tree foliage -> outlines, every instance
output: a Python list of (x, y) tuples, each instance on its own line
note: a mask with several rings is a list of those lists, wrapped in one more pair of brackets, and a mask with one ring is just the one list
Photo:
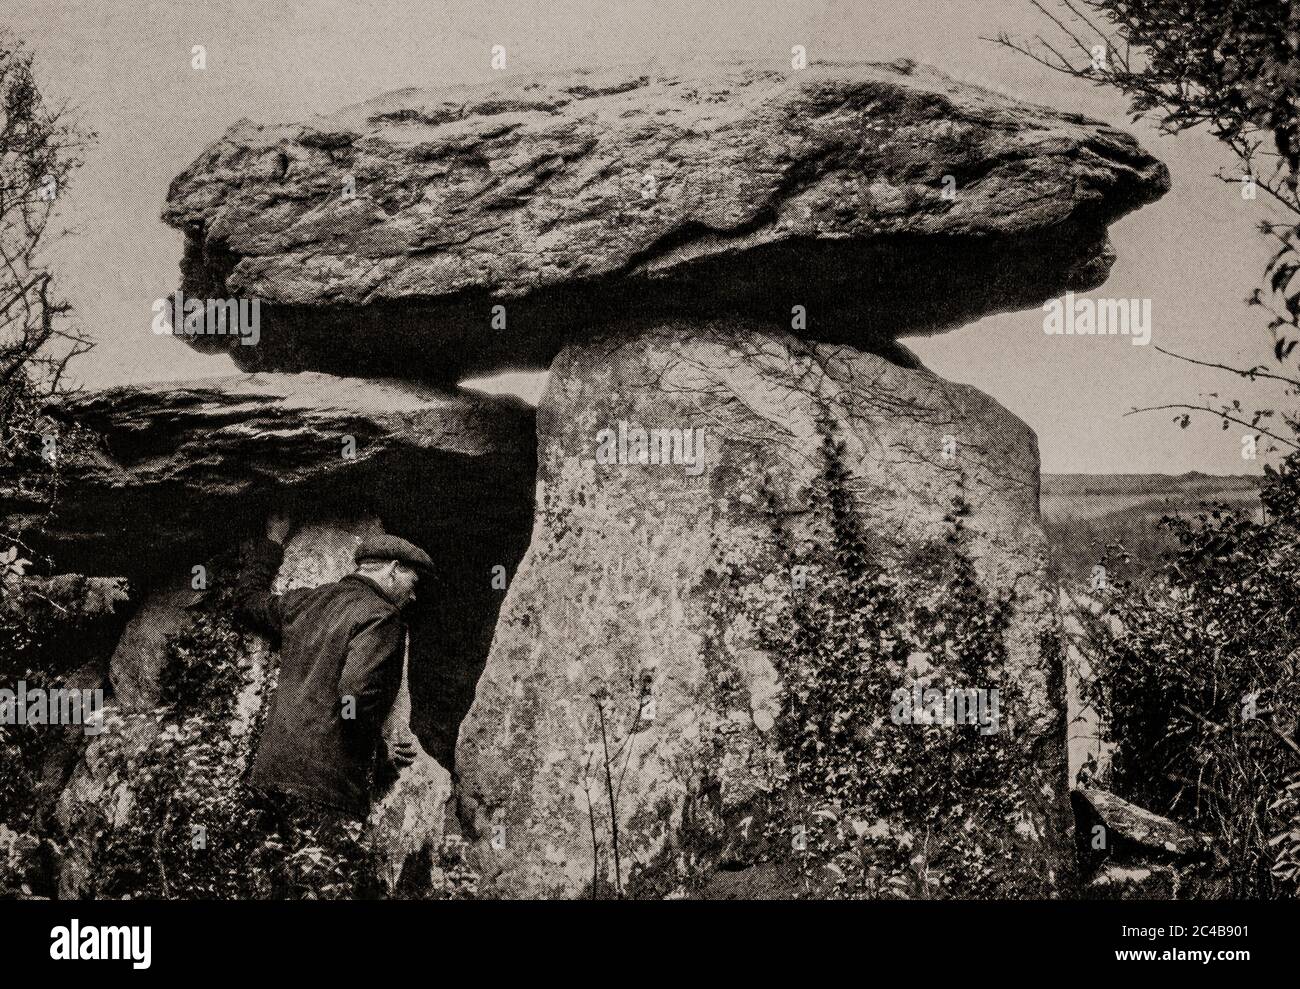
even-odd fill
[[(55, 227), (57, 208), (92, 136), (71, 120), (67, 106), (51, 106), (43, 97), (34, 74), (32, 53), (9, 35), (0, 30), (0, 483), (22, 486), (47, 504), (53, 504), (61, 439), (55, 423), (43, 411), (47, 399), (69, 388), (68, 366), (93, 346), (82, 328), (73, 321), (70, 306), (60, 293), (47, 255), (59, 234)], [(0, 522), (0, 548), (19, 542), (19, 533)]]
[[(1261, 194), (1274, 208), (1259, 227), (1274, 249), (1258, 288), (1246, 302), (1265, 311), (1276, 361), (1285, 364), (1300, 359), (1300, 191), (1300, 4), (1280, 0), (1030, 0), (1051, 25), (1047, 33), (1025, 41), (1002, 34), (996, 41), (1050, 68), (1097, 85), (1114, 87), (1128, 97), (1134, 119), (1146, 118), (1171, 135), (1202, 127), (1225, 144), (1239, 160), (1240, 171), (1219, 176), (1240, 189), (1244, 200)], [(1207, 403), (1159, 407), (1179, 411), (1175, 421), (1186, 427), (1189, 413), (1206, 412), (1258, 431), (1286, 451), (1296, 450), (1294, 412), (1283, 410), (1284, 428), (1270, 428), (1274, 410), (1244, 411), (1239, 400), (1213, 406)], [(1229, 369), (1250, 380), (1276, 378), (1293, 390), (1298, 387), (1293, 371), (1278, 376), (1259, 366), (1247, 369)]]
[[(47, 399), (66, 390), (68, 363), (91, 348), (91, 342), (71, 319), (70, 305), (61, 297), (46, 256), (55, 239), (56, 208), (90, 136), (70, 121), (67, 107), (51, 107), (42, 95), (34, 73), (32, 53), (0, 29), (0, 492), (51, 512), (57, 491), (62, 436), (44, 409)], [(69, 667), (68, 656), (87, 657), (94, 649), (88, 630), (122, 598), (121, 588), (69, 576), (45, 582), (28, 575), (32, 554), (23, 539), (32, 519), (0, 517), (0, 681), (10, 688), (21, 682), (34, 689), (50, 688)], [(9, 841), (8, 880), (0, 879), (0, 895), (28, 895), (32, 892), (24, 877), (30, 861), (17, 862), (12, 850), (20, 846), (40, 852), (47, 842), (25, 833), (33, 811), (31, 800), (47, 735), (0, 726), (0, 832), (18, 836)]]

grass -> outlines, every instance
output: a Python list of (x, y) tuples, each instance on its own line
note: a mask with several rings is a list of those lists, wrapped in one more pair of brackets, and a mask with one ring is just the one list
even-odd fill
[(1043, 475), (1040, 503), (1046, 532), (1051, 549), (1054, 578), (1065, 583), (1088, 582), (1110, 547), (1120, 546), (1128, 561), (1110, 565), (1113, 575), (1142, 582), (1161, 562), (1165, 555), (1176, 549), (1176, 542), (1159, 521), (1166, 515), (1193, 516), (1217, 504), (1244, 511), (1260, 512), (1256, 480), (1249, 477), (1215, 477), (1196, 473), (1184, 475)]

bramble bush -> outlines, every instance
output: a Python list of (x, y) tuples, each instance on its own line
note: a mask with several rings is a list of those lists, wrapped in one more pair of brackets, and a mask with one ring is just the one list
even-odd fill
[(1106, 612), (1090, 620), (1087, 638), (1094, 679), (1085, 689), (1102, 717), (1103, 737), (1115, 746), (1107, 785), (1124, 797), (1211, 835), (1227, 864), (1234, 898), (1292, 897), (1300, 887), (1300, 614), (1300, 457), (1292, 455), (1277, 469), (1267, 469), (1261, 493), (1266, 518), (1262, 523), (1219, 507), (1190, 519), (1166, 519), (1180, 549), (1144, 589), (1119, 580), (1104, 594)]
[[(1031, 813), (1005, 784), (1027, 772), (1013, 743), (1013, 714), (1022, 703), (1013, 678), (1004, 675), (1009, 600), (991, 597), (978, 582), (966, 549), (965, 504), (958, 500), (947, 517), (948, 535), (904, 561), (894, 560), (866, 536), (840, 441), (829, 422), (822, 422), (822, 471), (812, 495), (814, 539), (797, 546), (769, 489), (768, 509), (777, 557), (790, 568), (805, 567), (804, 587), (787, 589), (781, 608), (755, 616), (764, 648), (773, 655), (784, 690), (775, 729), (793, 796), (787, 807), (813, 807), (811, 817), (779, 817), (768, 829), (774, 836), (802, 823), (806, 828), (806, 853), (799, 857), (806, 891), (825, 896), (826, 875), (833, 877), (830, 894), (853, 898), (979, 898), (995, 887), (1003, 895), (1024, 882), (1017, 879), (1015, 824)], [(924, 686), (998, 689), (1002, 724), (988, 736), (972, 725), (893, 724), (891, 695), (920, 681)]]

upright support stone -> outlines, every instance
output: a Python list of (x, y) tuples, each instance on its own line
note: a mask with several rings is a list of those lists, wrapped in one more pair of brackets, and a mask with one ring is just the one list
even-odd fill
[(166, 646), (169, 639), (183, 630), (192, 620), (191, 606), (203, 597), (202, 593), (189, 587), (189, 574), (175, 577), (172, 588), (154, 588), (140, 605), (127, 625), (109, 662), (109, 677), (115, 702), (123, 712), (149, 710), (158, 705), (159, 680), (166, 658)]
[[(775, 548), (765, 486), (798, 545), (818, 546), (810, 497), (828, 428), (841, 444), (846, 486), (864, 527), (895, 563), (942, 546), (956, 499), (964, 505), (965, 548), (983, 592), (1008, 601), (1007, 628), (969, 687), (998, 689), (1007, 702), (989, 745), (1002, 745), (1014, 775), (984, 781), (943, 809), (947, 828), (968, 827), (962, 812), (997, 791), (1006, 819), (978, 822), (1001, 872), (972, 895), (1052, 895), (1068, 881), (1070, 855), (1062, 681), (1039, 508), (1036, 439), (1027, 427), (981, 393), (849, 348), (808, 344), (765, 325), (734, 321), (670, 321), (632, 337), (571, 346), (558, 357), (538, 414), (539, 478), (533, 539), (503, 605), (494, 645), (457, 749), (457, 795), (486, 893), (518, 897), (647, 895), (831, 895), (835, 874), (819, 865), (810, 879), (798, 836), (763, 834), (774, 827), (814, 830), (827, 815), (851, 816), (828, 795), (792, 788), (792, 688), (759, 628), (779, 614), (793, 574)], [(832, 695), (816, 717), (832, 720), (864, 701), (875, 714), (847, 713), (865, 731), (891, 717), (891, 698)], [(882, 749), (875, 762), (847, 769), (889, 777), (903, 772), (906, 752)], [(888, 644), (843, 642), (843, 668), (876, 661)], [(945, 585), (917, 591), (941, 625), (950, 606)], [(925, 685), (926, 656), (912, 656), (899, 680)], [(885, 826), (883, 815), (857, 809), (865, 841)], [(954, 642), (972, 630), (958, 627), (940, 635)]]
[(416, 751), (414, 763), (401, 769), (391, 789), (376, 802), (370, 817), (371, 828), (384, 859), (384, 881), (390, 891), (399, 892), (409, 887), (417, 891), (434, 880), (432, 861), (443, 834), (451, 793), (450, 775), (425, 749), (411, 729), (411, 697), (409, 685), (410, 649), (407, 645), (399, 691), (383, 729), (384, 742), (390, 749), (401, 741), (412, 744)]

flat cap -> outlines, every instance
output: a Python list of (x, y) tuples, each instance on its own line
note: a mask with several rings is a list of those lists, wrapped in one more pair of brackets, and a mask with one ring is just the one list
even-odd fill
[(367, 560), (396, 560), (414, 569), (432, 573), (434, 569), (433, 562), (426, 552), (408, 541), (399, 537), (385, 534), (370, 537), (363, 540), (354, 553), (354, 560), (358, 563)]

